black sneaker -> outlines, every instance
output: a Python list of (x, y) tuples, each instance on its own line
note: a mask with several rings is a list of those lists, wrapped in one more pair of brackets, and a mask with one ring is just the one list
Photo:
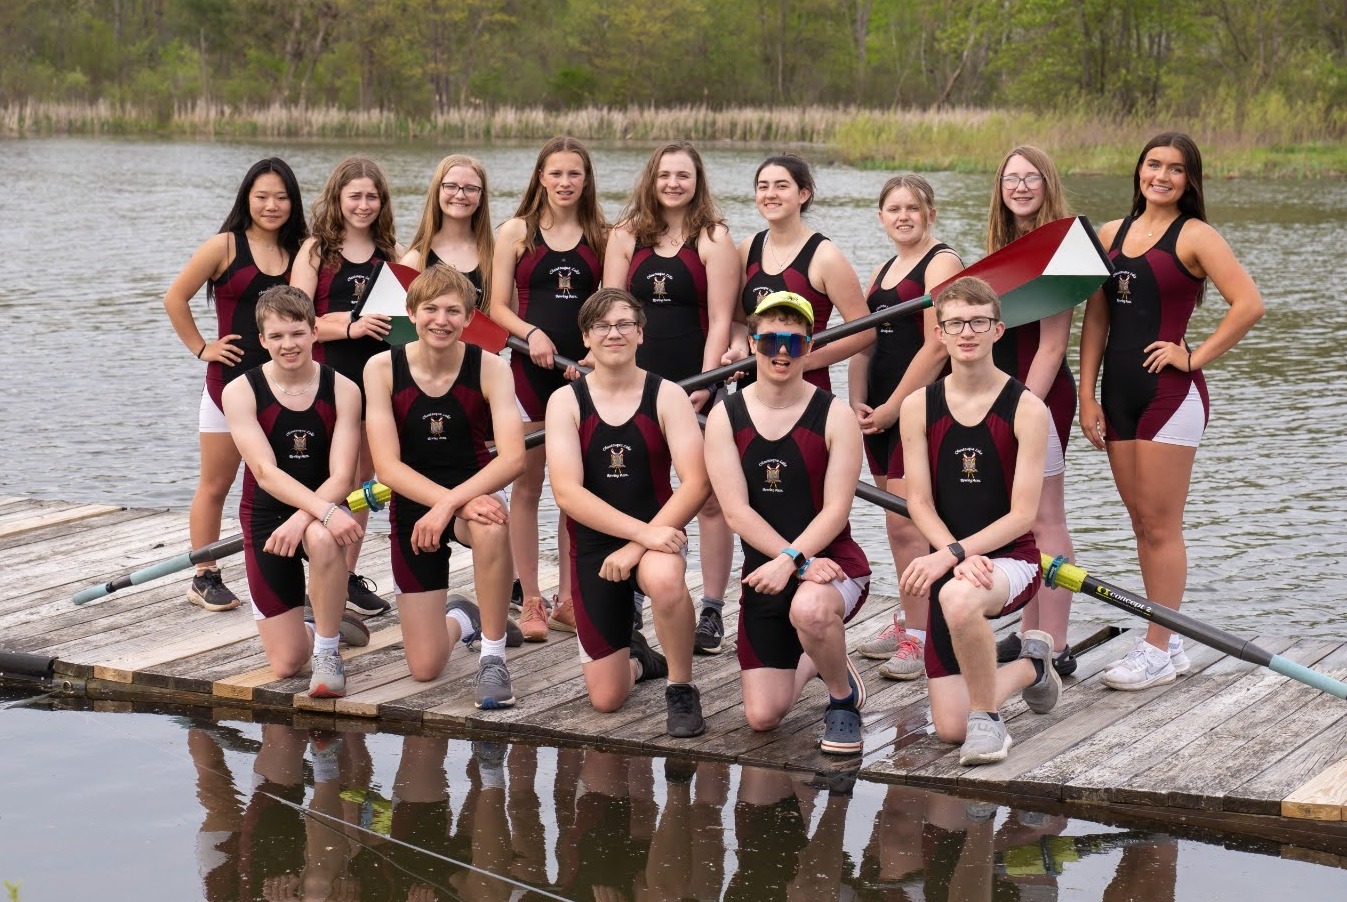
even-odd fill
[(513, 580), (509, 605), (511, 613), (517, 616), (522, 612), (523, 598), (523, 592), (520, 580)]
[(676, 738), (689, 738), (697, 736), (704, 732), (706, 727), (701, 708), (699, 690), (692, 684), (671, 684), (666, 687), (667, 731), (670, 736)]
[(996, 646), (997, 664), (1003, 664), (1013, 662), (1020, 657), (1022, 646), (1021, 636), (1017, 633), (1012, 632), (997, 642)]
[(1067, 644), (1062, 651), (1053, 657), (1053, 667), (1060, 677), (1065, 677), (1074, 673), (1077, 669), (1078, 663), (1069, 644)]
[(643, 613), (643, 609), (645, 597), (642, 593), (633, 592), (633, 631), (639, 633), (644, 626)]
[(391, 608), (391, 604), (376, 593), (377, 584), (367, 578), (351, 572), (348, 576), (348, 586), (347, 609), (364, 616), (375, 616), (385, 613)]
[(724, 633), (722, 617), (720, 610), (710, 607), (704, 606), (701, 611), (694, 637), (694, 652), (698, 654), (711, 655), (722, 653), (724, 645)]
[(651, 648), (643, 633), (636, 631), (633, 636), (630, 648), (630, 656), (640, 662), (642, 673), (636, 682), (642, 682), (654, 679), (661, 679), (667, 677), (668, 671), (667, 662), (664, 656)]
[(221, 612), (236, 609), (241, 602), (234, 592), (224, 585), (220, 569), (211, 569), (196, 574), (192, 580), (186, 598), (192, 603), (212, 612)]

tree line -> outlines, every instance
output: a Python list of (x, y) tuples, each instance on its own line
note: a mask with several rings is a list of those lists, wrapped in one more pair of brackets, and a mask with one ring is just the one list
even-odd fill
[(1141, 111), (1200, 117), (1217, 110), (1239, 131), (1250, 115), (1310, 116), (1329, 134), (1342, 134), (1347, 120), (1347, 7), (1341, 0), (1073, 0), (662, 0), (559, 0), (154, 0), (6, 0), (0, 7), (0, 27), (9, 37), (0, 67), (0, 103), (106, 101), (165, 110), (201, 100), (245, 109), (277, 104), (394, 111), (409, 116), (431, 116), (467, 106), (705, 105), (709, 107), (847, 105), (871, 108), (963, 106), (1050, 110), (1065, 107), (1125, 117)]

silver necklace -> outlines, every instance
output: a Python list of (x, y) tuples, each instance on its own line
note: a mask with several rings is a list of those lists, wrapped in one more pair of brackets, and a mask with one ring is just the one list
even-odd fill
[(798, 398), (784, 405), (778, 406), (768, 405), (759, 395), (758, 399), (758, 403), (766, 409), (775, 410), (781, 410), (788, 409), (800, 403), (805, 398)]
[(270, 380), (274, 389), (287, 396), (301, 396), (308, 393), (313, 387), (318, 377), (321, 367), (315, 366), (312, 378), (303, 388), (296, 391), (290, 391), (282, 387), (278, 381), (273, 376)]

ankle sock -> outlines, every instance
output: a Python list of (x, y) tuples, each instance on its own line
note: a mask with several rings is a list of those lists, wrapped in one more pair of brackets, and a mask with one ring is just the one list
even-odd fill
[(926, 639), (926, 630), (909, 629), (905, 629), (906, 633), (918, 641), (924, 643)]
[(472, 635), (475, 631), (471, 621), (466, 612), (460, 608), (456, 608), (448, 613), (448, 618), (454, 621), (460, 626), (461, 634), (460, 638), (466, 638)]
[(701, 600), (702, 609), (710, 608), (718, 612), (723, 612), (724, 603), (723, 599), (716, 599), (704, 596)]
[(331, 637), (324, 637), (317, 635), (315, 630), (314, 643), (314, 653), (334, 653), (338, 651), (339, 643), (339, 635), (335, 635)]
[(503, 636), (498, 639), (489, 639), (483, 636), (481, 640), (480, 657), (495, 656), (504, 659), (506, 652), (506, 637)]
[(855, 707), (856, 692), (853, 689), (846, 697), (841, 699), (830, 696), (830, 707)]

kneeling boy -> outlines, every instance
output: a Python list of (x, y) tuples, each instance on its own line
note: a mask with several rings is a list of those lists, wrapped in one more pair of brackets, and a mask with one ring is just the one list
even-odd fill
[(1053, 638), (1040, 630), (1026, 631), (1020, 658), (998, 669), (990, 620), (1014, 612), (1035, 596), (1041, 562), (1032, 531), (1042, 485), (1048, 423), (1046, 407), (1026, 387), (997, 368), (992, 359), (993, 344), (1004, 332), (998, 296), (985, 281), (968, 276), (949, 285), (935, 301), (936, 327), (949, 355), (951, 375), (904, 400), (900, 415), (910, 515), (934, 551), (913, 561), (899, 579), (902, 591), (932, 599), (925, 660), (932, 714), (937, 735), (946, 742), (961, 742), (960, 763), (973, 766), (1005, 759), (1012, 741), (997, 710), (1016, 691), (1035, 713), (1047, 713), (1057, 704), (1061, 682), (1051, 662)]

